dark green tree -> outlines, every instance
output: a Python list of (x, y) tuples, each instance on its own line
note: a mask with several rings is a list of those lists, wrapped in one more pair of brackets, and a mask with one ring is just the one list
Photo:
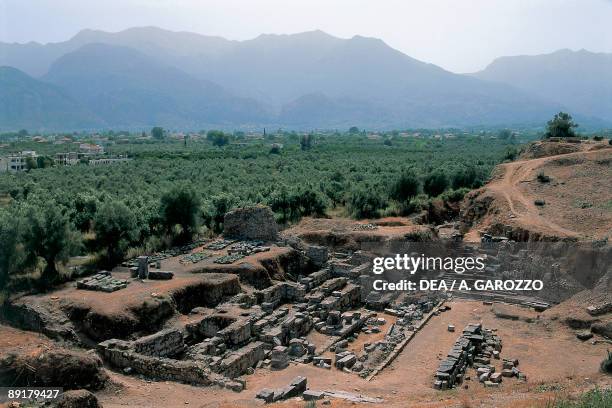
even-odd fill
[(67, 215), (61, 212), (61, 206), (54, 200), (36, 198), (35, 204), (28, 204), (25, 209), (24, 245), (26, 253), (31, 259), (38, 257), (43, 258), (46, 264), (39, 282), (42, 288), (46, 288), (58, 282), (59, 274), (57, 267), (57, 262), (66, 262), (70, 256), (76, 253), (79, 247), (80, 243), (78, 234), (74, 231)]
[(328, 184), (325, 185), (325, 193), (330, 200), (334, 208), (343, 201), (344, 195), (344, 186), (340, 182), (331, 180)]
[(176, 243), (184, 243), (191, 240), (198, 227), (198, 214), (200, 210), (201, 200), (192, 187), (187, 185), (179, 185), (162, 195), (160, 205), (160, 219), (166, 231), (170, 233), (175, 232), (175, 228), (179, 225), (180, 229), (176, 235), (175, 239)]
[(513, 134), (512, 133), (509, 129), (503, 129), (498, 132), (498, 138), (502, 140), (507, 140), (511, 138)]
[(448, 179), (446, 175), (443, 171), (437, 170), (427, 175), (424, 181), (423, 186), (424, 191), (431, 197), (436, 197), (446, 190), (448, 186)]
[(412, 171), (408, 171), (401, 174), (391, 187), (390, 198), (399, 202), (407, 202), (418, 194), (420, 186), (420, 182), (417, 176)]
[(76, 195), (73, 203), (74, 211), (72, 216), (73, 222), (77, 229), (83, 232), (87, 232), (91, 229), (93, 220), (99, 203), (96, 197), (87, 193), (80, 193)]
[(9, 281), (11, 275), (20, 271), (21, 268), (25, 266), (25, 255), (21, 243), (22, 228), (23, 226), (20, 218), (16, 215), (0, 209), (0, 293), (4, 290)]
[(292, 204), (291, 200), (290, 195), (286, 186), (283, 186), (279, 189), (274, 191), (269, 197), (267, 202), (271, 209), (276, 213), (280, 213), (280, 217), (279, 221), (283, 223), (290, 221), (292, 210)]
[(348, 133), (351, 134), (358, 134), (360, 131), (358, 127), (354, 126), (352, 126), (351, 128), (350, 126)]
[(161, 127), (155, 126), (157, 127), (153, 127), (151, 131), (151, 134), (154, 139), (160, 140), (164, 138), (164, 129)]
[(577, 137), (574, 129), (579, 126), (573, 120), (572, 116), (564, 112), (560, 112), (555, 115), (553, 119), (547, 122), (547, 130), (544, 136), (545, 138), (549, 138), (553, 137), (558, 138), (562, 138)]
[(380, 215), (380, 211), (386, 207), (387, 203), (380, 193), (371, 189), (359, 188), (350, 193), (348, 201), (348, 209), (352, 216), (359, 219), (366, 218), (375, 218)]
[(314, 190), (308, 188), (304, 189), (297, 193), (297, 201), (299, 208), (299, 216), (307, 216), (314, 215), (321, 216), (325, 214), (326, 204), (324, 198)]
[(456, 171), (452, 176), (452, 181), (451, 179), (453, 189), (478, 187), (482, 183), (478, 178), (478, 173), (475, 167), (471, 166), (463, 167)]
[(300, 144), (301, 150), (309, 150), (312, 146), (314, 136), (310, 134), (305, 134), (301, 136), (300, 140)]
[(229, 142), (229, 136), (222, 131), (218, 130), (211, 130), (207, 132), (207, 140), (211, 141), (214, 146), (218, 146), (219, 147), (227, 145)]
[(95, 214), (93, 221), (93, 227), (95, 234), (95, 247), (105, 252), (102, 261), (103, 267), (107, 268), (111, 268), (123, 260), (130, 245), (138, 240), (139, 234), (139, 230), (134, 213), (123, 203), (119, 201), (110, 201), (102, 204)]
[(236, 199), (232, 194), (222, 193), (221, 194), (214, 196), (204, 205), (203, 216), (206, 226), (217, 234), (223, 231), (223, 223), (225, 214), (231, 210), (236, 203)]
[(36, 167), (39, 168), (48, 168), (53, 166), (54, 162), (54, 161), (51, 157), (47, 156), (38, 156), (36, 159)]
[(38, 163), (35, 157), (26, 157), (25, 163), (26, 165), (26, 169), (29, 170), (35, 169), (38, 168)]

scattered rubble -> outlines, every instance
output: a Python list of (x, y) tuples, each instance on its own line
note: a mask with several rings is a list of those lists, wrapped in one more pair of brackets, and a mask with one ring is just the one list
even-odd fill
[(237, 240), (229, 239), (218, 239), (204, 246), (205, 249), (214, 250), (221, 250), (234, 243)]
[[(153, 254), (148, 256), (149, 263), (153, 266), (158, 262), (169, 258), (190, 253), (190, 252), (199, 247), (205, 244), (208, 240), (203, 239), (199, 239), (189, 244), (182, 246), (173, 248)], [(122, 266), (130, 268), (131, 267), (138, 267), (138, 257), (131, 259), (126, 261), (122, 263)]]
[(206, 259), (210, 258), (211, 255), (202, 251), (198, 252), (197, 252), (189, 254), (183, 257), (179, 262), (182, 264), (187, 264), (191, 263), (194, 264)]
[(496, 330), (483, 328), (481, 324), (472, 323), (467, 325), (462, 334), (457, 340), (445, 359), (441, 362), (435, 376), (434, 389), (444, 390), (454, 388), (470, 378), (466, 373), (468, 367), (476, 368), (476, 379), (486, 387), (493, 388), (499, 386), (503, 378), (517, 377), (522, 380), (526, 380), (526, 376), (518, 369), (519, 361), (515, 359), (502, 359), (502, 372), (497, 372), (491, 360), (499, 359), (502, 348), (502, 340), (495, 334)]
[(245, 255), (238, 253), (233, 253), (235, 254), (228, 255), (224, 255), (219, 257), (214, 260), (214, 263), (221, 264), (230, 264), (235, 262), (241, 259), (245, 258)]
[(366, 231), (375, 230), (379, 228), (377, 225), (370, 223), (366, 223), (364, 224), (358, 224), (352, 227), (354, 228), (351, 228), (355, 231)]
[(113, 278), (110, 272), (106, 271), (102, 271), (94, 275), (77, 281), (77, 288), (87, 290), (107, 292), (112, 292), (126, 288), (129, 283), (127, 280)]
[(591, 305), (586, 308), (587, 312), (592, 316), (597, 316), (612, 312), (612, 302), (606, 302), (599, 304), (595, 305)]
[[(274, 390), (266, 388), (262, 389), (257, 393), (256, 398), (264, 401), (267, 403), (275, 402), (299, 396), (303, 394), (307, 391), (307, 378), (299, 376), (294, 378), (289, 385), (283, 388)], [(305, 398), (309, 398), (313, 395), (309, 393)], [(311, 398), (315, 400), (319, 398)]]

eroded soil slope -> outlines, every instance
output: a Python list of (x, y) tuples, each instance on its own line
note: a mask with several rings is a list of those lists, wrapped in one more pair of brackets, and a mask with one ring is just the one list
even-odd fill
[[(466, 241), (477, 241), (484, 232), (504, 236), (519, 241), (562, 240), (600, 240), (608, 237), (612, 228), (612, 150), (607, 142), (598, 144), (589, 143), (577, 146), (574, 152), (521, 160), (500, 165), (495, 171), (492, 180), (484, 187), (469, 194), (462, 204), (462, 216), (467, 226)], [(555, 149), (541, 148), (545, 152), (556, 153)]]

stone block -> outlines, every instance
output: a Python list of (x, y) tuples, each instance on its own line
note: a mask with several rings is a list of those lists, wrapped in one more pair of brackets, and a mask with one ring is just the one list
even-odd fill
[(304, 391), (302, 396), (305, 401), (310, 401), (323, 399), (325, 395), (324, 391), (307, 390), (305, 391)]
[(493, 373), (495, 374), (491, 374), (490, 379), (491, 382), (498, 383), (502, 381), (502, 374), (500, 373)]
[(357, 359), (355, 355), (351, 354), (346, 356), (341, 358), (341, 359), (336, 361), (336, 367), (340, 369), (346, 368), (350, 368), (356, 363)]
[(296, 387), (299, 393), (301, 393), (305, 391), (307, 387), (307, 378), (305, 377), (299, 376), (294, 378), (290, 384), (291, 385)]
[(155, 270), (157, 271), (149, 271), (148, 274), (148, 279), (153, 280), (169, 280), (173, 278), (174, 276), (174, 272), (170, 271), (161, 271)]
[(257, 393), (256, 396), (257, 399), (261, 399), (267, 403), (269, 403), (273, 402), (274, 396), (274, 390), (268, 389), (269, 388), (264, 388)]

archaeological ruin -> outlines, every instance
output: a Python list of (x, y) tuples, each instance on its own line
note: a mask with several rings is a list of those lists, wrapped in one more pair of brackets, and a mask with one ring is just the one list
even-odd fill
[[(470, 386), (499, 387), (509, 381), (527, 381), (517, 359), (506, 355), (498, 330), (474, 321), (463, 327), (447, 319), (453, 299), (470, 299), (495, 310), (497, 317), (511, 319), (493, 304), (511, 304), (542, 312), (566, 292), (571, 281), (556, 289), (553, 275), (560, 258), (552, 259), (550, 253), (485, 236), (482, 243), (449, 248), (444, 240), (442, 246), (408, 240), (405, 233), (397, 236), (365, 235), (380, 233), (381, 228), (353, 226), (342, 239), (279, 232), (267, 208), (239, 209), (226, 215), (226, 236), (126, 261), (120, 267), (82, 278), (55, 293), (19, 298), (3, 309), (3, 317), (12, 324), (93, 351), (102, 365), (112, 371), (150, 381), (166, 381), (226, 389), (238, 393), (250, 388), (250, 376), (304, 366), (331, 373), (343, 373), (368, 383), (383, 373), (427, 325), (442, 326), (447, 333), (461, 333), (431, 375), (431, 388), (441, 391)], [(434, 291), (377, 291), (373, 289), (372, 261), (375, 256), (396, 252), (419, 254), (425, 250), (486, 258), (484, 271), (461, 273), (460, 278), (467, 282), (493, 277), (540, 278), (549, 282), (548, 290), (536, 295), (509, 291), (493, 292), (473, 290)], [(297, 376), (281, 387), (257, 388), (256, 398), (268, 404), (297, 397), (307, 401), (334, 398), (367, 403), (384, 401), (384, 397), (367, 396), (339, 389), (310, 389), (307, 377)], [(433, 279), (450, 284), (458, 275), (445, 270), (429, 270), (410, 279)], [(606, 314), (608, 305), (591, 305), (589, 314)], [(382, 276), (389, 281), (406, 276), (391, 269)]]

